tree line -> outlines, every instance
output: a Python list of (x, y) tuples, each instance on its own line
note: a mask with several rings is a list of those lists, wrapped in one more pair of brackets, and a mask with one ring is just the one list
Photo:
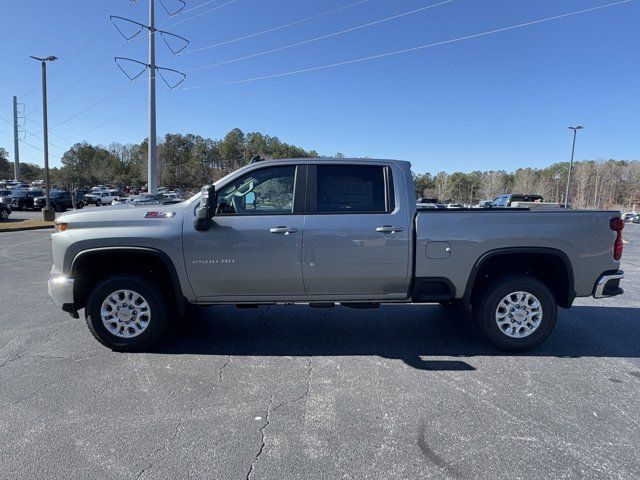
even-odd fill
[[(160, 185), (190, 189), (199, 188), (204, 184), (212, 182), (246, 164), (257, 154), (266, 159), (291, 158), (318, 158), (318, 153), (285, 143), (274, 137), (255, 132), (245, 134), (239, 129), (233, 129), (219, 141), (197, 135), (167, 134), (158, 143), (158, 180)], [(57, 187), (71, 189), (99, 184), (127, 185), (139, 187), (147, 182), (147, 159), (148, 143), (146, 139), (139, 144), (127, 144), (113, 143), (107, 146), (94, 145), (84, 142), (75, 144), (62, 155), (60, 167), (50, 169), (51, 182)], [(43, 168), (33, 164), (20, 162), (20, 179), (27, 182), (44, 178)], [(8, 160), (8, 155), (5, 149), (0, 148), (0, 179), (13, 179), (13, 163)]]
[[(236, 128), (227, 133), (224, 138), (217, 140), (191, 134), (166, 134), (158, 144), (158, 169), (159, 185), (195, 190), (246, 164), (257, 154), (266, 159), (291, 158), (318, 158), (318, 152), (282, 142), (277, 138), (256, 132), (245, 133)], [(473, 205), (482, 200), (490, 200), (500, 193), (534, 193), (543, 195), (546, 201), (564, 202), (569, 163), (554, 163), (543, 169), (519, 168), (513, 172), (489, 171), (418, 173), (413, 175), (417, 197), (437, 198), (440, 202), (452, 202)], [(141, 186), (147, 181), (147, 140), (137, 144), (113, 143), (106, 147), (83, 142), (75, 144), (62, 156), (61, 167), (51, 169), (52, 183), (58, 187), (72, 189), (102, 184)], [(640, 206), (640, 162), (610, 159), (575, 162), (572, 174), (571, 203), (575, 208), (630, 208), (635, 204)], [(43, 169), (37, 165), (20, 163), (20, 180), (31, 181), (44, 178)], [(0, 178), (13, 179), (13, 163), (9, 161), (7, 151), (0, 147)], [(333, 158), (343, 158), (342, 154), (336, 153)]]
[[(513, 172), (499, 171), (473, 171), (469, 173), (457, 172), (449, 174), (445, 172), (420, 174), (414, 174), (414, 180), (417, 196), (435, 198), (442, 202), (452, 202), (473, 205), (482, 200), (492, 200), (497, 194), (508, 193), (541, 194), (549, 202), (563, 203), (565, 199), (569, 162), (553, 164), (543, 169), (527, 168), (519, 168)], [(640, 204), (640, 161), (611, 160), (590, 160), (574, 162), (572, 174), (570, 200), (574, 208), (629, 208)]]

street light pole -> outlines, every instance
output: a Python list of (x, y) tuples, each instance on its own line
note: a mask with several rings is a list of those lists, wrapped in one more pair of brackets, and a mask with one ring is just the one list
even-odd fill
[(46, 62), (51, 62), (58, 59), (54, 56), (50, 56), (42, 58), (33, 56), (29, 57), (41, 62), (42, 80), (43, 130), (45, 179), (45, 206), (42, 210), (43, 221), (53, 221), (55, 218), (55, 212), (50, 206), (50, 180), (48, 156), (48, 138), (47, 105), (46, 74)]
[(13, 117), (14, 125), (14, 173), (14, 180), (18, 181), (20, 176), (19, 171), (19, 149), (18, 126), (17, 98), (17, 97), (13, 95), (13, 109), (14, 119)]
[(577, 126), (573, 127), (567, 127), (571, 130), (573, 130), (573, 139), (571, 155), (569, 169), (568, 174), (566, 191), (564, 204), (565, 208), (568, 208), (570, 196), (571, 176), (574, 157), (575, 147), (576, 141), (577, 131), (584, 128), (583, 126)]

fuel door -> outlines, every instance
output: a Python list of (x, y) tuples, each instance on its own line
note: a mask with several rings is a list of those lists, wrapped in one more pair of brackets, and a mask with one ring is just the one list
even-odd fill
[(450, 256), (451, 248), (449, 242), (436, 241), (426, 243), (426, 256), (431, 259), (445, 259)]

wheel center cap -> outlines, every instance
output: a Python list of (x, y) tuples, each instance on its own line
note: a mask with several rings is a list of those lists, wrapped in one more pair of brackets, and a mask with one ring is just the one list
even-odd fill
[(120, 309), (118, 313), (118, 318), (119, 316), (120, 320), (125, 321), (125, 322), (130, 320), (132, 316), (132, 312), (130, 310), (126, 309)]
[(514, 318), (519, 322), (524, 321), (527, 317), (528, 316), (526, 311), (521, 309), (514, 312)]

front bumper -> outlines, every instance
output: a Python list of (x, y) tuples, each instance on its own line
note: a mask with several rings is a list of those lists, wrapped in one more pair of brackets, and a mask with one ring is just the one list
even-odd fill
[(620, 270), (615, 271), (609, 271), (602, 274), (594, 286), (593, 295), (594, 298), (603, 298), (615, 296), (624, 293), (624, 290), (619, 286), (620, 280), (624, 279), (624, 272)]
[(57, 306), (61, 307), (65, 311), (69, 311), (68, 308), (74, 308), (74, 279), (61, 275), (48, 278), (48, 289), (49, 295)]

